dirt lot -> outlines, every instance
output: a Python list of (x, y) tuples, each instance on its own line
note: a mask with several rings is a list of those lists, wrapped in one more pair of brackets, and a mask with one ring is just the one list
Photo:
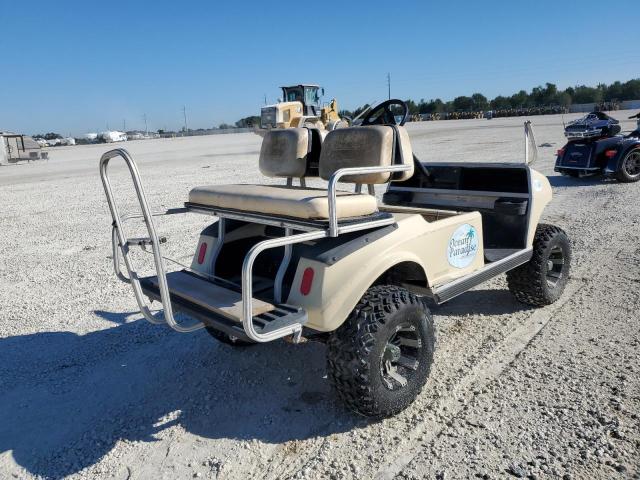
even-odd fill
[[(407, 479), (420, 478), (640, 478), (640, 184), (620, 184), (599, 179), (569, 179), (553, 174), (554, 152), (563, 142), (560, 116), (533, 117), (538, 144), (551, 143), (541, 149), (536, 168), (548, 175), (556, 195), (544, 218), (564, 228), (573, 240), (574, 266), (565, 297), (550, 307), (532, 310), (513, 300), (502, 276), (434, 310), (438, 339), (434, 369), (426, 388), (414, 405), (395, 418), (373, 423), (348, 413), (334, 398), (326, 381), (323, 345), (311, 343), (293, 346), (278, 342), (238, 351), (217, 343), (205, 331), (183, 335), (140, 319), (130, 287), (117, 281), (111, 268), (110, 219), (97, 171), (98, 157), (111, 146), (62, 147), (51, 151), (49, 163), (0, 167), (0, 478), (8, 478), (256, 478)], [(197, 138), (130, 142), (125, 145), (139, 162), (151, 204), (157, 209), (181, 205), (192, 185), (263, 180), (256, 167), (260, 138), (251, 133)], [(408, 126), (416, 153), (422, 160), (521, 161), (523, 155), (522, 118), (422, 123)], [(158, 229), (168, 237), (168, 254), (187, 262), (206, 217), (195, 215), (163, 220)], [(132, 206), (124, 169), (114, 167), (114, 178)]]

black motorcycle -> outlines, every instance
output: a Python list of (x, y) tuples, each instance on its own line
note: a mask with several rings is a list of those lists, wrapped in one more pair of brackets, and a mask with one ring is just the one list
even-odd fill
[[(578, 177), (593, 175), (602, 175), (614, 178), (621, 182), (635, 182), (640, 180), (640, 128), (626, 135), (620, 134), (621, 128), (618, 121), (602, 112), (593, 112), (566, 125), (564, 133), (569, 142), (557, 152), (555, 171), (567, 176)], [(639, 114), (629, 118), (639, 118)]]

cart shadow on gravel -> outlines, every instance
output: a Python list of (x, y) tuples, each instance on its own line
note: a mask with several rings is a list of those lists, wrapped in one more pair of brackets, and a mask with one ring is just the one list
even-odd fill
[(127, 321), (131, 313), (94, 312), (118, 326), (81, 335), (69, 332), (46, 332), (0, 339), (0, 453), (11, 451), (15, 462), (32, 474), (46, 478), (60, 478), (94, 465), (113, 449), (118, 440), (130, 442), (156, 442), (168, 427), (178, 425), (188, 433), (208, 439), (258, 440), (272, 445), (347, 431), (367, 423), (345, 411), (330, 391), (325, 372), (324, 346), (314, 343), (291, 345), (280, 342), (238, 349), (218, 343), (205, 332), (183, 335), (141, 320)]
[(578, 178), (560, 175), (549, 175), (547, 178), (552, 187), (575, 187), (594, 186), (606, 184), (618, 184), (615, 180), (599, 175)]
[(478, 289), (469, 291), (441, 305), (437, 305), (433, 302), (429, 306), (433, 313), (438, 316), (460, 316), (483, 315), (489, 316), (500, 315), (508, 315), (523, 311), (534, 310), (534, 307), (518, 302), (515, 298), (508, 290), (492, 289)]

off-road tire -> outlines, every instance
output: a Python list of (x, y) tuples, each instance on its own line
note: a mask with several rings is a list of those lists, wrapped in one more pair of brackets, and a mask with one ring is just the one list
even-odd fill
[(637, 162), (640, 155), (640, 149), (635, 148), (626, 153), (615, 175), (616, 180), (623, 183), (631, 183), (636, 182), (640, 180), (640, 173), (634, 174), (630, 174), (625, 166), (629, 162), (634, 160)]
[[(551, 304), (558, 300), (563, 292), (569, 277), (571, 260), (571, 245), (568, 237), (564, 231), (558, 227), (546, 224), (538, 224), (533, 244), (533, 257), (526, 263), (506, 273), (508, 288), (518, 301), (532, 306), (542, 306)], [(550, 255), (558, 248), (562, 250), (564, 263), (561, 271), (561, 275), (554, 285), (548, 281)]]
[(239, 339), (232, 339), (228, 334), (214, 328), (209, 327), (205, 327), (205, 330), (213, 337), (220, 342), (234, 347), (245, 347), (255, 345), (255, 343)]
[[(410, 405), (422, 389), (428, 378), (432, 364), (435, 342), (433, 319), (425, 300), (402, 288), (388, 285), (381, 285), (370, 288), (359, 302), (343, 325), (331, 334), (327, 343), (328, 377), (338, 395), (350, 409), (364, 416), (378, 418), (394, 415)], [(397, 333), (397, 328), (408, 328), (412, 329), (409, 334), (415, 336), (413, 341), (420, 340), (419, 348), (401, 347), (415, 355), (415, 370), (399, 366), (397, 371), (405, 375), (406, 385), (391, 390), (383, 381), (383, 356), (391, 339), (407, 334), (403, 332)]]

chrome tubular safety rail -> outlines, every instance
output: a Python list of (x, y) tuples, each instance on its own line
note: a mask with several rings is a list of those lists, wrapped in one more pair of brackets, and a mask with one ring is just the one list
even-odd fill
[[(154, 324), (166, 323), (175, 330), (181, 332), (192, 332), (205, 326), (200, 322), (186, 327), (177, 323), (174, 317), (170, 297), (164, 264), (160, 248), (160, 242), (153, 221), (153, 215), (150, 211), (138, 169), (130, 154), (124, 149), (119, 148), (104, 153), (100, 160), (100, 174), (113, 222), (112, 240), (114, 241), (113, 250), (114, 269), (118, 278), (131, 284), (139, 307), (145, 319)], [(153, 254), (155, 267), (157, 274), (160, 295), (164, 313), (164, 319), (156, 319), (146, 305), (138, 277), (129, 255), (129, 241), (123, 230), (123, 221), (129, 218), (136, 218), (138, 215), (121, 217), (114, 198), (108, 174), (108, 167), (110, 160), (120, 156), (128, 167), (140, 206), (149, 237), (147, 240)], [(118, 246), (122, 254), (122, 259), (128, 271), (128, 278), (124, 276), (120, 270), (120, 259), (116, 252)], [(165, 213), (181, 213), (181, 209), (176, 209)]]
[(338, 169), (329, 179), (328, 188), (329, 206), (328, 204), (329, 216), (329, 236), (334, 237), (339, 235), (338, 226), (336, 200), (337, 184), (341, 177), (349, 175), (381, 173), (390, 173), (410, 170), (413, 167), (410, 165), (392, 165), (388, 166), (364, 167), (355, 167)]
[(268, 342), (289, 335), (293, 335), (296, 342), (299, 338), (303, 327), (299, 324), (292, 324), (267, 333), (260, 333), (255, 330), (253, 323), (252, 300), (252, 289), (253, 285), (252, 272), (254, 261), (261, 252), (270, 248), (285, 247), (298, 243), (326, 237), (329, 233), (325, 230), (317, 230), (319, 231), (306, 232), (262, 241), (253, 246), (246, 255), (242, 267), (242, 305), (243, 313), (242, 320), (244, 330), (248, 337), (257, 342)]

